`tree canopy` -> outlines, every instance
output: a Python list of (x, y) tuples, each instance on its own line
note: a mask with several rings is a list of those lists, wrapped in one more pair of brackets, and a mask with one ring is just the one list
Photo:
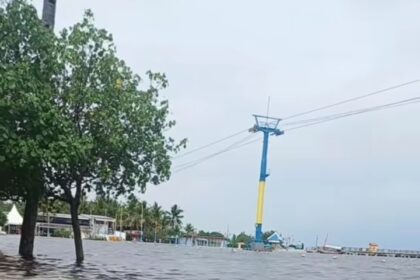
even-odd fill
[(3, 227), (7, 222), (7, 217), (5, 213), (1, 211), (0, 212), (0, 227)]
[[(56, 40), (52, 32), (44, 28), (33, 7), (20, 0), (16, 0), (7, 5), (0, 12), (0, 117), (0, 173), (2, 180), (0, 180), (0, 195), (2, 199), (18, 199), (29, 190), (42, 184), (42, 165), (48, 159), (50, 143), (54, 142), (57, 136), (53, 131), (60, 121), (57, 108), (55, 108), (52, 98), (55, 86), (52, 78), (58, 70), (58, 62), (55, 55)], [(41, 184), (36, 184), (37, 180)]]
[[(170, 152), (175, 152), (186, 142), (177, 143), (165, 135), (165, 131), (173, 126), (176, 122), (168, 120), (169, 107), (167, 101), (158, 99), (158, 91), (167, 87), (168, 83), (164, 74), (147, 72), (150, 86), (144, 90), (140, 90), (141, 80), (122, 60), (117, 58), (112, 36), (105, 31), (94, 26), (92, 13), (88, 11), (82, 22), (62, 31), (59, 43), (59, 60), (63, 65), (61, 73), (57, 77), (59, 82), (56, 91), (55, 102), (63, 120), (60, 140), (55, 143), (54, 158), (48, 163), (47, 178), (53, 187), (50, 192), (58, 198), (66, 201), (77, 200), (85, 193), (93, 190), (100, 195), (108, 194), (113, 196), (126, 195), (137, 189), (144, 191), (148, 183), (158, 184), (170, 177)], [(76, 190), (74, 194), (70, 191), (73, 187)]]
[[(168, 130), (176, 124), (169, 117), (169, 103), (159, 97), (159, 92), (167, 87), (168, 83), (165, 74), (146, 72), (146, 83), (128, 67), (124, 61), (118, 58), (112, 36), (105, 30), (95, 27), (92, 13), (87, 11), (82, 21), (56, 35), (42, 25), (33, 6), (22, 0), (9, 2), (4, 9), (0, 9), (0, 174), (4, 180), (0, 184), (0, 198), (5, 199), (13, 198), (18, 199), (32, 190), (36, 190), (36, 197), (45, 190), (47, 196), (69, 203), (71, 212), (78, 260), (83, 260), (80, 232), (77, 216), (81, 200), (88, 192), (115, 197), (145, 190), (148, 184), (158, 184), (170, 178), (171, 155), (185, 145), (185, 140), (178, 142), (168, 136)], [(169, 223), (169, 219), (162, 219), (158, 224)], [(32, 204), (38, 204), (36, 199)]]
[(38, 202), (45, 190), (44, 166), (52, 159), (51, 148), (60, 135), (61, 120), (58, 108), (55, 105), (56, 77), (62, 67), (56, 52), (58, 42), (53, 32), (43, 26), (34, 7), (28, 4), (23, 0), (14, 0), (0, 6), (0, 178), (0, 199), (25, 200), (25, 207), (19, 252), (24, 258), (32, 258), (34, 236)]
[(248, 235), (244, 232), (241, 232), (241, 233), (237, 235), (233, 235), (230, 242), (229, 246), (233, 247), (237, 247), (238, 245), (238, 243), (243, 243), (247, 246), (249, 246), (253, 240), (252, 236)]

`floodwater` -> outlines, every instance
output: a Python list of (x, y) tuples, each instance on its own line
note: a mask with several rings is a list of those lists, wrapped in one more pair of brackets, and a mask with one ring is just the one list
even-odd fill
[(261, 253), (245, 251), (234, 251), (230, 249), (176, 246), (170, 245), (127, 242), (114, 243), (110, 242), (85, 240), (84, 244), (86, 260), (82, 266), (77, 266), (74, 261), (73, 239), (66, 239), (37, 237), (35, 250), (36, 258), (35, 262), (24, 262), (16, 254), (19, 240), (19, 236), (0, 236), (0, 249), (4, 255), (0, 257), (0, 279), (176, 279), (188, 280), (245, 279), (332, 279), (420, 279), (420, 259), (385, 258), (377, 257), (349, 256), (339, 256), (312, 254), (304, 254), (287, 252), (277, 253)]

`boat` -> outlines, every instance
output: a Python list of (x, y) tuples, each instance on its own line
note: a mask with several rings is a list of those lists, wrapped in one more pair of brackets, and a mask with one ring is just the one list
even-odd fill
[(318, 251), (317, 252), (318, 248), (307, 248), (306, 251), (306, 253), (317, 253)]
[(340, 246), (329, 245), (327, 244), (328, 238), (328, 233), (327, 233), (323, 246), (318, 246), (318, 237), (317, 235), (316, 242), (316, 247), (312, 249), (316, 251), (315, 252), (323, 254), (343, 254), (343, 248)]
[(343, 254), (342, 249), (342, 247), (338, 246), (328, 245), (324, 245), (324, 246), (317, 248), (317, 252), (323, 254)]

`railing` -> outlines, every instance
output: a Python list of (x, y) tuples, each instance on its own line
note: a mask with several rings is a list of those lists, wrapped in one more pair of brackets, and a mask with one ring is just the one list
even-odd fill
[(375, 252), (371, 252), (368, 248), (346, 247), (343, 247), (341, 252), (347, 253), (362, 254), (366, 254), (373, 253), (377, 255), (397, 255), (412, 256), (416, 256), (420, 257), (420, 251), (414, 250), (404, 250), (384, 249), (379, 249)]
[[(46, 223), (38, 223), (37, 222), (36, 227), (40, 228), (44, 228), (61, 229), (71, 229), (72, 227), (72, 225), (66, 224)], [(80, 228), (83, 230), (90, 230), (93, 229), (89, 226), (85, 226), (81, 225)]]

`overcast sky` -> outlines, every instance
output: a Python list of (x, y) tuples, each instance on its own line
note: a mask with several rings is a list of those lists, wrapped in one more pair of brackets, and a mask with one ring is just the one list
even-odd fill
[[(408, 81), (420, 78), (420, 1), (236, 1), (106, 0), (79, 1), (57, 0), (56, 31), (80, 20), (85, 9), (92, 8), (98, 26), (108, 29), (114, 36), (119, 55), (140, 75), (149, 69), (166, 73), (171, 85), (162, 95), (170, 101), (172, 116), (178, 122), (171, 133), (179, 139), (187, 136), (190, 150), (252, 126), (254, 113), (266, 114), (267, 96), (271, 97), (270, 116), (283, 117)], [(383, 248), (420, 249), (420, 125), (420, 104), (348, 118), (298, 130), (270, 139), (269, 162), (270, 176), (267, 181), (264, 222), (263, 227), (291, 235), (309, 245), (314, 245), (316, 234), (322, 240), (329, 234), (328, 243), (346, 246), (367, 246), (369, 242), (376, 242)], [(149, 202), (156, 201), (167, 208), (176, 203), (185, 211), (185, 220), (194, 224), (196, 228), (207, 230), (254, 233), (261, 146), (258, 142), (216, 157), (194, 167), (174, 174), (169, 182), (149, 188), (145, 196)], [(387, 103), (420, 95), (420, 83), (305, 117), (314, 117)], [(174, 166), (216, 152), (245, 137), (245, 133), (232, 140), (175, 161)], [(33, 0), (40, 11), (42, 0)]]

